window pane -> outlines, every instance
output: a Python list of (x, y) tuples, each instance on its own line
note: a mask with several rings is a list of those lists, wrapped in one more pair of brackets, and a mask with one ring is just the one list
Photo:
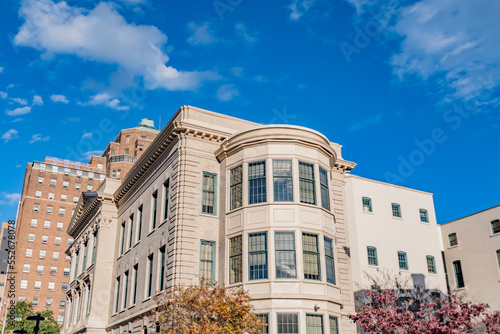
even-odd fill
[(330, 316), (329, 318), (330, 322), (330, 334), (339, 334), (338, 323), (338, 318), (334, 316)]
[(299, 334), (298, 314), (294, 313), (277, 313), (277, 333), (280, 334)]
[(404, 252), (398, 252), (398, 256), (399, 268), (407, 270), (408, 269), (407, 258), (406, 253)]
[(459, 261), (455, 261), (454, 263), (453, 261), (454, 274), (455, 272), (456, 286), (458, 288), (462, 288), (466, 285), (464, 285), (464, 280), (462, 271), (461, 266), (461, 262)]
[(418, 210), (420, 211), (420, 218), (421, 222), (428, 222), (428, 217), (427, 210), (423, 209)]
[(456, 233), (452, 233), (450, 234), (449, 235), (449, 239), (450, 247), (452, 246), (456, 246), (458, 243), (457, 237)]
[(238, 208), (242, 206), (242, 166), (237, 166), (239, 167), (233, 168), (230, 172), (230, 209), (232, 210)]
[(267, 248), (267, 234), (268, 233), (264, 232), (259, 233), (249, 234), (249, 280), (264, 279), (268, 278)]
[(320, 175), (321, 195), (321, 203), (323, 208), (330, 211), (329, 185), (328, 187), (328, 175), (326, 171), (320, 167), (319, 172), (320, 170)]
[(319, 263), (320, 265), (319, 258), (318, 240), (317, 235), (311, 234), (303, 233), (302, 237), (303, 241), (303, 251), (304, 273), (304, 278), (309, 279), (316, 280), (320, 280)]
[(378, 265), (377, 252), (375, 247), (367, 247), (368, 260), (368, 264), (377, 266)]
[(367, 197), (363, 197), (362, 199), (363, 211), (370, 212), (372, 212), (372, 206), (371, 199)]
[(274, 201), (287, 202), (293, 201), (293, 189), (292, 166), (292, 160), (273, 160), (273, 173)]
[(500, 220), (495, 220), (491, 222), (492, 232), (494, 234), (500, 233)]
[(266, 174), (265, 161), (249, 163), (248, 167), (249, 181), (249, 204), (252, 204), (266, 202)]
[(296, 269), (295, 239), (295, 232), (275, 232), (276, 266), (276, 278), (297, 278)]
[(335, 273), (334, 261), (333, 246), (333, 240), (329, 238), (325, 237), (324, 236), (325, 252), (326, 270), (327, 282), (329, 283), (336, 284)]
[(309, 334), (323, 334), (323, 319), (322, 315), (308, 314), (306, 316), (306, 333)]
[(235, 283), (242, 282), (242, 236), (238, 236), (230, 239), (230, 283)]
[(201, 241), (201, 245), (200, 268), (200, 279), (214, 280), (214, 274), (213, 270), (214, 266), (214, 243), (206, 241)]
[(202, 199), (202, 212), (210, 214), (216, 214), (215, 207), (215, 178), (216, 178), (215, 174), (204, 173), (203, 172)]
[(394, 217), (398, 217), (400, 218), (402, 217), (401, 212), (400, 205), (395, 203), (392, 203), (392, 212)]
[(268, 334), (269, 332), (269, 315), (267, 314), (257, 314), (258, 319), (262, 322), (262, 333), (264, 334)]
[(314, 170), (314, 166), (315, 165), (303, 162), (299, 162), (299, 179), (300, 201), (301, 203), (316, 204), (315, 197), (315, 193)]
[(427, 262), (428, 272), (431, 273), (436, 273), (435, 261), (433, 256), (427, 256), (426, 258)]

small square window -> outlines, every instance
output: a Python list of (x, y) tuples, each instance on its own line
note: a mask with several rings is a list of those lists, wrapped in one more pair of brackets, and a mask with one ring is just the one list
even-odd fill
[(81, 184), (75, 184), (75, 190), (80, 190), (81, 186)]
[(57, 273), (57, 267), (51, 267), (50, 275), (51, 274), (52, 275), (56, 275)]
[(53, 260), (58, 260), (59, 258), (59, 252), (53, 252)]
[(39, 298), (37, 297), (33, 297), (32, 301), (32, 305), (34, 306), (38, 306), (39, 300)]
[(57, 225), (56, 229), (59, 230), (63, 230), (63, 223), (62, 222), (58, 222)]
[(79, 197), (78, 196), (74, 196), (73, 199), (73, 203), (78, 203), (79, 199)]
[(428, 213), (427, 210), (423, 209), (419, 209), (420, 217), (420, 221), (423, 222), (428, 223), (429, 221), (428, 217)]
[(35, 194), (35, 198), (41, 198), (42, 194), (42, 191), (36, 191)]
[(38, 177), (38, 184), (41, 184), (39, 185), (43, 184), (44, 178), (42, 177)]
[(35, 290), (40, 290), (41, 288), (42, 282), (40, 281), (35, 281)]
[(64, 268), (64, 276), (69, 276), (70, 272), (70, 268)]
[(27, 289), (28, 280), (21, 280), (20, 288), (23, 289)]
[(392, 211), (393, 217), (397, 217), (400, 218), (402, 217), (400, 205), (396, 203), (392, 203)]
[(65, 168), (64, 173), (65, 176), (69, 176), (70, 174), (70, 169), (69, 168)]
[(55, 245), (60, 245), (61, 243), (61, 237), (55, 237)]
[(48, 196), (49, 201), (50, 200), (54, 200), (55, 196), (55, 194), (53, 193), (49, 193)]
[(66, 300), (64, 299), (60, 299), (60, 303), (59, 306), (60, 308), (64, 308), (66, 304)]
[(68, 241), (68, 246), (71, 246), (73, 244), (74, 240), (73, 238), (69, 238)]
[(61, 200), (62, 202), (66, 202), (67, 200), (67, 195), (61, 195)]
[(493, 234), (497, 234), (500, 233), (500, 220), (496, 219), (498, 220), (495, 220), (491, 221), (491, 225), (492, 231)]
[(92, 191), (93, 187), (92, 185), (87, 185), (87, 191)]
[(59, 216), (64, 216), (65, 214), (65, 208), (60, 208), (59, 211)]
[(100, 169), (104, 168), (103, 167), (103, 165), (101, 164), (97, 164), (97, 168)]
[(39, 212), (40, 208), (40, 205), (38, 204), (34, 204), (33, 208), (33, 212)]
[(46, 250), (40, 250), (39, 257), (41, 259), (45, 259), (46, 255)]
[(46, 211), (47, 214), (52, 214), (53, 208), (52, 206), (47, 206)]
[(44, 266), (42, 265), (38, 265), (37, 268), (37, 274), (43, 274)]
[(18, 299), (19, 302), (21, 302), (25, 301), (25, 296), (19, 296)]
[(404, 270), (408, 270), (407, 254), (404, 252), (400, 251), (399, 250), (398, 255), (399, 268)]
[(94, 173), (93, 172), (89, 172), (88, 174), (88, 178), (89, 182), (91, 179), (92, 181), (94, 177)]
[(51, 187), (55, 187), (57, 182), (57, 180), (55, 179), (51, 179), (50, 184)]
[(42, 243), (44, 243), (44, 244), (48, 243), (48, 237), (49, 239), (48, 235), (43, 235), (42, 238)]
[(456, 235), (456, 233), (452, 233), (448, 235), (449, 241), (450, 248), (451, 247), (458, 245), (457, 233)]
[(51, 307), (53, 302), (53, 298), (47, 298), (46, 302), (46, 306), (48, 307)]
[(48, 220), (45, 220), (44, 223), (44, 229), (50, 229), (50, 224), (52, 223)]
[(34, 242), (35, 240), (35, 234), (30, 233), (28, 236), (28, 242)]
[(48, 291), (54, 291), (55, 287), (55, 282), (49, 282), (48, 287)]
[(30, 269), (30, 264), (24, 264), (23, 268), (23, 272), (25, 273), (29, 273)]
[(37, 227), (37, 219), (31, 219), (31, 221), (30, 226), (33, 227)]
[(62, 286), (62, 291), (67, 291), (69, 286), (67, 283), (63, 283)]
[(32, 256), (33, 249), (31, 249), (27, 248), (26, 251), (26, 255), (24, 255), (28, 258), (31, 258)]
[(372, 202), (371, 198), (366, 197), (362, 197), (362, 199), (363, 211), (367, 212), (371, 212), (373, 211), (372, 206)]

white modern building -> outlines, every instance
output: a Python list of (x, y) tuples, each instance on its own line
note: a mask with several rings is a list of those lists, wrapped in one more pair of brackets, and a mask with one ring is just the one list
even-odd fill
[(441, 225), (442, 236), (450, 289), (460, 293), (473, 302), (489, 304), (492, 310), (500, 310), (500, 205), (499, 205)]
[(442, 256), (443, 249), (440, 232), (436, 219), (432, 194), (425, 192), (360, 177), (349, 174), (345, 176), (346, 186), (347, 220), (348, 218), (350, 254), (355, 292), (379, 287), (374, 285), (389, 284), (380, 288), (393, 288), (394, 282), (387, 282), (387, 278), (397, 279), (401, 282), (410, 284), (406, 288), (413, 288), (415, 283), (429, 290), (438, 290), (443, 293), (447, 293), (445, 272)]
[[(214, 280), (229, 287), (241, 286), (249, 292), (255, 311), (267, 326), (265, 333), (352, 333), (355, 329), (347, 315), (354, 313), (354, 304), (348, 233), (345, 174), (356, 165), (342, 158), (340, 146), (314, 130), (291, 125), (262, 125), (184, 105), (176, 113), (121, 181), (107, 179), (96, 191), (82, 194), (67, 232), (76, 240), (68, 251), (72, 259), (64, 333), (139, 333), (144, 326), (151, 326), (144, 315), (155, 305), (154, 294), (179, 283), (198, 283), (201, 277)], [(430, 252), (437, 260), (435, 268), (439, 268), (439, 253)], [(429, 205), (429, 217), (435, 220), (433, 212)]]

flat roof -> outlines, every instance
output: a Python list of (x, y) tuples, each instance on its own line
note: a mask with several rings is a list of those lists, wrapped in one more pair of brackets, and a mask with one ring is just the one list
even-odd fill
[(405, 190), (407, 190), (420, 193), (429, 195), (433, 195), (433, 193), (419, 190), (411, 188), (405, 187), (376, 180), (365, 178), (357, 175), (351, 174), (345, 174), (346, 179), (347, 178), (353, 178), (371, 182), (378, 183), (384, 185), (393, 187)]
[(439, 225), (443, 225), (458, 221), (475, 215), (491, 210), (496, 208), (500, 207), (500, 205), (497, 205), (492, 207), (473, 213), (457, 219), (441, 224)]

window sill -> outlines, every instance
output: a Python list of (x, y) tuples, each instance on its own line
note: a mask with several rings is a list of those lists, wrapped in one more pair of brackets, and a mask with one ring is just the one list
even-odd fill
[(167, 218), (163, 220), (157, 227), (158, 228), (162, 226), (166, 223), (168, 222), (169, 218)]
[(460, 245), (456, 244), (458, 245), (450, 246), (447, 248), (450, 249), (456, 248)]
[(405, 220), (401, 217), (392, 216), (393, 219), (400, 220)]
[(496, 233), (492, 235), (490, 235), (490, 238), (496, 237), (500, 236), (500, 233)]
[(147, 237), (148, 237), (156, 231), (157, 227), (156, 227), (150, 231), (147, 235)]
[(374, 215), (374, 212), (372, 211), (366, 211), (362, 210), (363, 213), (367, 214)]
[(133, 246), (132, 248), (134, 248), (140, 244), (141, 240), (138, 240)]
[(133, 304), (129, 306), (128, 309), (130, 309), (136, 306), (136, 304)]
[(148, 301), (153, 297), (150, 296), (146, 298), (141, 302), (144, 303)]

